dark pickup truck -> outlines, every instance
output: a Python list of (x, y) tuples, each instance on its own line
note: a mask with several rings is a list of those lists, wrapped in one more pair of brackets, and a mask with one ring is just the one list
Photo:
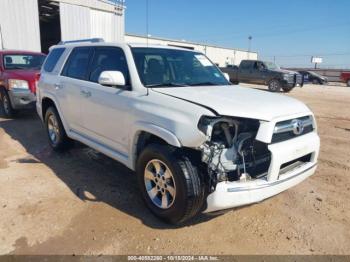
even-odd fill
[(271, 62), (267, 62), (254, 60), (242, 60), (239, 67), (235, 66), (221, 68), (222, 72), (229, 74), (230, 80), (233, 84), (237, 84), (240, 82), (244, 83), (248, 83), (268, 85), (269, 90), (273, 92), (278, 92), (282, 89), (283, 91), (287, 92), (291, 91), (296, 85), (303, 86), (303, 76), (297, 72), (285, 70), (283, 70), (275, 64)]

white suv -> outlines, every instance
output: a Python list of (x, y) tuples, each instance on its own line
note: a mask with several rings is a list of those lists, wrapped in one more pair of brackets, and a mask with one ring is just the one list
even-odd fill
[(37, 93), (37, 111), (45, 124), (51, 146), (56, 150), (65, 150), (72, 140), (77, 140), (119, 161), (136, 172), (141, 193), (147, 205), (155, 215), (172, 223), (181, 223), (201, 212), (210, 212), (255, 203), (279, 193), (297, 184), (315, 172), (320, 143), (313, 114), (303, 103), (287, 96), (230, 85), (224, 74), (203, 54), (196, 51), (162, 46), (132, 45), (91, 40), (85, 41), (68, 42), (52, 47), (43, 67)]

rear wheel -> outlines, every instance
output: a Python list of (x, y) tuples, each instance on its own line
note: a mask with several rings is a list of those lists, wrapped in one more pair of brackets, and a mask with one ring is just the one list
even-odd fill
[(268, 87), (271, 92), (279, 92), (281, 89), (281, 85), (280, 81), (279, 81), (275, 79), (273, 81), (272, 79), (269, 83)]
[(68, 148), (71, 144), (71, 141), (67, 136), (60, 118), (58, 113), (55, 107), (49, 107), (46, 112), (45, 115), (45, 124), (47, 133), (49, 140), (49, 142), (52, 148), (57, 151), (61, 151)]
[(4, 114), (6, 118), (11, 118), (15, 116), (16, 112), (13, 108), (11, 104), (11, 102), (8, 93), (3, 89), (0, 90), (1, 105), (2, 111)]
[(170, 146), (153, 144), (144, 149), (137, 161), (137, 166), (136, 170), (139, 184), (143, 197), (147, 205), (156, 216), (168, 222), (175, 224), (180, 224), (194, 216), (198, 213), (203, 204), (204, 188), (196, 168), (189, 160), (189, 159), (181, 154), (174, 148)]
[(347, 82), (347, 86), (350, 87), (350, 78)]

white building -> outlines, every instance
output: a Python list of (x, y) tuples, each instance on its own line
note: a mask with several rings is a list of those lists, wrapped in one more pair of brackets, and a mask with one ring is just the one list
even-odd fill
[(116, 4), (103, 0), (0, 0), (0, 48), (39, 51), (47, 52), (51, 45), (56, 44), (62, 40), (72, 40), (97, 37), (103, 38), (107, 41), (122, 41), (124, 38), (124, 5), (121, 1)]
[(105, 0), (0, 0), (0, 48), (48, 52), (49, 47), (56, 44), (61, 41), (91, 38), (102, 38), (108, 42), (124, 41), (135, 43), (145, 43), (175, 46), (197, 50), (204, 53), (214, 62), (220, 66), (233, 65), (238, 65), (242, 59), (257, 59), (257, 53), (205, 44), (160, 38), (152, 37), (148, 39), (143, 36), (133, 35), (129, 34), (125, 35), (125, 11), (124, 0), (111, 1)]
[(243, 50), (228, 48), (200, 43), (196, 43), (178, 40), (166, 39), (165, 38), (151, 37), (148, 38), (144, 36), (135, 35), (129, 34), (125, 34), (125, 41), (129, 43), (142, 43), (155, 44), (180, 47), (199, 51), (206, 54), (212, 61), (222, 67), (224, 67), (227, 65), (238, 65), (242, 60), (249, 59), (254, 60), (258, 59), (258, 54), (255, 52), (250, 52)]

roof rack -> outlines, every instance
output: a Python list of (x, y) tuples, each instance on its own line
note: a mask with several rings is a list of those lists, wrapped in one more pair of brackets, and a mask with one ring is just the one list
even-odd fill
[(65, 41), (61, 41), (57, 44), (59, 45), (63, 45), (67, 44), (76, 43), (88, 42), (92, 43), (105, 42), (103, 38), (92, 38), (88, 39), (84, 39), (76, 40)]

